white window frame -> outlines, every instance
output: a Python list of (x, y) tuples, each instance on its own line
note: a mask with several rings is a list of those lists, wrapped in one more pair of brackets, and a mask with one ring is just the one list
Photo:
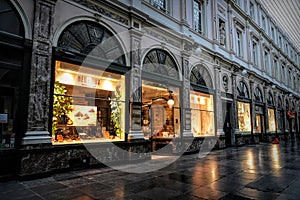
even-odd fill
[(254, 66), (258, 66), (259, 59), (258, 58), (258, 40), (254, 38), (252, 38), (252, 55), (251, 53), (252, 57), (252, 61)]
[[(206, 24), (205, 20), (206, 16), (205, 6), (205, 2), (204, 2), (201, 0), (193, 0), (192, 4), (193, 16), (193, 30), (203, 35), (205, 35), (206, 29)], [(198, 17), (200, 17), (201, 23), (201, 27), (200, 25), (201, 30), (199, 30), (199, 18), (198, 20), (195, 18), (195, 14), (197, 11)], [(196, 11), (195, 6), (196, 2), (200, 7), (201, 9), (202, 10), (198, 9)]]
[[(152, 0), (152, 5), (158, 9), (161, 10), (167, 14), (170, 14), (170, 4), (169, 0)], [(160, 4), (164, 3), (165, 5), (165, 7), (164, 7)]]
[[(238, 27), (236, 27), (236, 53), (237, 56), (243, 58), (244, 56), (244, 32), (242, 28)], [(240, 35), (240, 39), (239, 37)]]
[(264, 52), (264, 62), (265, 72), (270, 75), (271, 74), (270, 61), (270, 51), (267, 49), (265, 49)]
[(256, 8), (255, 10), (255, 5), (251, 0), (249, 3), (249, 13), (251, 18), (255, 21), (256, 20), (255, 15)]

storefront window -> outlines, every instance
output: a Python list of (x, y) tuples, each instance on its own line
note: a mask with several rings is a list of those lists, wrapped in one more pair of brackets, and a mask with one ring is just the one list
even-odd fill
[(125, 76), (100, 70), (71, 64), (58, 61), (56, 61), (55, 72), (54, 100), (53, 105), (53, 121), (52, 126), (53, 144), (62, 144), (88, 142), (111, 141), (123, 141), (125, 128)]
[(194, 91), (190, 91), (190, 96), (191, 118), (191, 125), (193, 134), (195, 137), (200, 136), (214, 136), (214, 118), (213, 101), (213, 97), (212, 95)]
[(269, 126), (269, 131), (272, 132), (276, 132), (275, 116), (275, 112), (274, 109), (268, 108), (268, 112), (269, 122), (268, 120)]
[(250, 108), (250, 103), (238, 102), (238, 120), (240, 132), (244, 134), (250, 134), (251, 132), (251, 125)]
[(162, 84), (144, 80), (142, 82), (142, 104), (143, 102), (142, 111), (142, 130), (146, 139), (151, 137), (158, 138), (171, 138), (180, 136), (180, 111), (179, 92), (179, 88), (173, 87), (168, 87)]

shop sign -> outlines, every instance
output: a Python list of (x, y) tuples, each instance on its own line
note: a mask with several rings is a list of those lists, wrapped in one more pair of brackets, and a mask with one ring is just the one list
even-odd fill
[(0, 123), (7, 123), (8, 121), (8, 114), (0, 114)]

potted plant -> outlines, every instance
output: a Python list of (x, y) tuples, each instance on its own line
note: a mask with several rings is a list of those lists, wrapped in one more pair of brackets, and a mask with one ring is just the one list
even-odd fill
[(53, 110), (52, 131), (52, 133), (54, 136), (57, 129), (59, 123), (64, 124), (68, 123), (67, 122), (67, 115), (71, 112), (73, 108), (72, 109), (73, 98), (69, 96), (65, 95), (67, 94), (67, 90), (65, 86), (56, 81), (54, 87), (54, 91)]
[(119, 138), (122, 132), (120, 123), (121, 117), (121, 107), (120, 109), (121, 104), (120, 99), (121, 99), (121, 95), (119, 89), (120, 88), (117, 88), (115, 93), (114, 98), (109, 99), (111, 100), (110, 104), (111, 108), (111, 117), (110, 117), (112, 125), (113, 125), (114, 132)]

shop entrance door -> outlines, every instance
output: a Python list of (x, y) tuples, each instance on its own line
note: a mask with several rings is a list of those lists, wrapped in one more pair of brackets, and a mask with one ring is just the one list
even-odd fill
[(231, 146), (232, 144), (231, 139), (232, 141), (232, 103), (230, 102), (223, 102), (223, 117), (224, 121), (223, 128), (225, 134), (225, 138), (226, 146)]
[(256, 114), (256, 131), (259, 135), (259, 140), (260, 142), (263, 141), (263, 135), (264, 125), (263, 121), (264, 117), (262, 114)]
[(13, 130), (14, 112), (14, 104), (15, 90), (14, 88), (6, 87), (1, 87), (0, 85), (0, 164), (0, 177), (4, 177), (8, 175), (13, 174), (16, 167), (15, 162), (16, 160), (14, 148), (15, 144), (15, 135)]

